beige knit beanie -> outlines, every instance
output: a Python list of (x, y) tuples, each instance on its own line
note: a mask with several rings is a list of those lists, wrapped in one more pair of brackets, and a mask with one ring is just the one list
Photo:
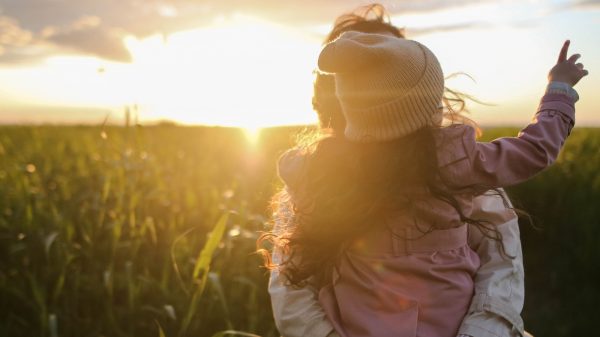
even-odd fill
[(441, 67), (435, 55), (426, 47), (418, 42), (380, 34), (373, 34), (351, 31), (345, 33), (324, 47), (319, 56), (318, 65), (321, 71), (335, 74), (336, 92), (346, 119), (345, 135), (348, 140), (359, 142), (386, 141), (402, 137), (428, 125), (440, 125), (442, 118), (441, 103), (444, 87), (444, 79)]

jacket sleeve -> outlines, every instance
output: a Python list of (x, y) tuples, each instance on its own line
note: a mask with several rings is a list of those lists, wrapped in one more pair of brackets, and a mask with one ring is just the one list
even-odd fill
[(464, 188), (475, 187), (483, 191), (497, 187), (504, 187), (520, 183), (530, 178), (552, 164), (556, 159), (566, 139), (574, 125), (575, 118), (574, 99), (566, 94), (545, 94), (542, 99), (538, 111), (530, 124), (520, 131), (517, 137), (504, 137), (488, 142), (476, 142), (475, 137), (475, 131), (472, 127), (464, 125), (456, 125), (440, 129), (435, 132), (434, 136), (438, 149), (438, 163), (440, 167), (440, 176), (449, 186), (457, 188)]
[(479, 256), (481, 261), (481, 265), (475, 276), (475, 293), (469, 310), (463, 321), (458, 334), (480, 337), (523, 337), (524, 329), (523, 322), (520, 315), (524, 301), (524, 272), (518, 220), (517, 216), (512, 209), (512, 205), (505, 205), (506, 195), (501, 191), (505, 198), (494, 192), (488, 192), (474, 199), (473, 218), (489, 221), (501, 232), (506, 253), (514, 258), (505, 257), (501, 255), (498, 244), (494, 240), (484, 237), (476, 227), (469, 227), (469, 243)]
[(282, 336), (287, 337), (302, 337), (306, 336), (321, 337), (325, 337), (334, 330), (326, 315), (318, 301), (316, 289), (309, 286), (297, 289), (285, 284), (284, 278), (275, 270), (271, 272), (269, 284), (269, 289), (275, 322), (278, 329)]
[[(318, 301), (318, 292), (314, 287), (308, 286), (297, 288), (288, 285), (284, 277), (275, 269), (271, 271), (268, 289), (270, 295), (274, 318), (277, 328), (283, 337), (302, 337), (306, 336), (317, 337), (325, 337), (334, 330), (326, 315)], [(272, 258), (275, 264), (281, 263), (283, 256), (280, 250), (274, 249)], [(280, 233), (285, 225), (276, 221), (273, 229), (274, 233)], [(283, 206), (277, 211), (282, 212), (290, 212)], [(286, 215), (279, 218), (286, 218), (289, 216)]]

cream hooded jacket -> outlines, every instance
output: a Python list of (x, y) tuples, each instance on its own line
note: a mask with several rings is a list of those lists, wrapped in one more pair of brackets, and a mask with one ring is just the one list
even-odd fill
[[(518, 220), (513, 210), (505, 205), (501, 196), (492, 193), (488, 193), (475, 198), (474, 203), (473, 218), (484, 219), (493, 223), (503, 235), (506, 252), (515, 258), (511, 259), (502, 256), (495, 241), (485, 237), (474, 227), (469, 228), (469, 244), (480, 257), (481, 263), (475, 279), (475, 292), (470, 309), (459, 330), (458, 334), (482, 337), (515, 337), (523, 335), (523, 322), (520, 316), (524, 299), (524, 274)], [(325, 337), (334, 330), (327, 318), (317, 299), (318, 291), (308, 286), (300, 289), (296, 289), (285, 284), (284, 278), (275, 269), (271, 274), (269, 286), (275, 322), (281, 334), (285, 337)], [(281, 254), (275, 250), (273, 257), (275, 263), (281, 261)]]

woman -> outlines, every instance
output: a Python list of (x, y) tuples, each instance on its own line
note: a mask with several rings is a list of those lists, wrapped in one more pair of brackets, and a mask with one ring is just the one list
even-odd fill
[[(489, 224), (495, 226), (503, 242), (506, 253), (514, 258), (507, 258), (502, 253), (494, 238), (474, 228), (469, 229), (469, 245), (479, 256), (482, 263), (475, 276), (475, 294), (470, 308), (458, 332), (461, 336), (519, 336), (523, 334), (523, 324), (519, 314), (523, 304), (523, 269), (517, 217), (513, 211), (505, 206), (502, 197), (493, 193), (489, 193), (475, 199), (475, 210), (471, 217), (475, 219), (483, 219)], [(308, 285), (299, 289), (288, 286), (282, 276), (275, 269), (271, 275), (269, 290), (271, 294), (275, 321), (280, 331), (285, 337), (304, 336), (337, 336), (317, 300), (318, 290)], [(372, 33), (387, 34), (402, 38), (404, 32), (388, 23), (385, 11), (380, 5), (373, 5), (365, 8), (363, 12), (358, 12), (341, 16), (336, 22), (334, 28), (327, 38), (326, 43), (336, 39), (341, 33), (351, 30)], [(343, 132), (345, 124), (339, 103), (335, 95), (335, 84), (332, 77), (319, 74), (315, 82), (313, 105), (319, 117), (321, 128), (326, 132)], [(446, 103), (457, 102), (464, 107), (464, 103), (459, 96), (450, 91), (450, 97), (446, 97)], [(274, 252), (275, 263), (281, 260), (280, 252)], [(453, 114), (452, 118), (460, 118), (459, 114)], [(287, 211), (281, 208), (280, 212)]]

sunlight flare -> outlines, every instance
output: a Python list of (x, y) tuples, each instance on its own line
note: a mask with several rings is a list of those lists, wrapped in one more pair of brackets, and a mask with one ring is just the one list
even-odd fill
[(262, 128), (256, 127), (244, 127), (243, 130), (245, 136), (250, 145), (254, 145), (253, 146), (257, 145), (260, 139)]
[(198, 123), (230, 126), (251, 127), (314, 122), (310, 107), (312, 75), (318, 44), (283, 27), (246, 17), (238, 17), (234, 19), (220, 22), (211, 27), (181, 32), (165, 38), (159, 35), (140, 40), (129, 38), (125, 42), (133, 57), (131, 85), (131, 95), (143, 108), (144, 118), (167, 118), (188, 124)]

